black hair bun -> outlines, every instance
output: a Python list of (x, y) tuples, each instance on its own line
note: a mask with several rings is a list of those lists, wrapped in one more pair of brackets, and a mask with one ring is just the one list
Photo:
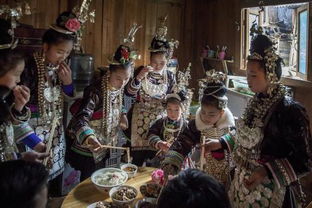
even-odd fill
[(11, 23), (8, 21), (4, 19), (0, 18), (0, 44), (10, 44), (12, 41), (12, 37), (9, 33), (9, 32), (11, 29)]
[(124, 45), (120, 45), (116, 50), (114, 54), (114, 60), (122, 64), (127, 64), (126, 62), (122, 62), (123, 58), (127, 59), (127, 61), (130, 57), (130, 53), (131, 51), (130, 47)]
[(187, 91), (183, 90), (182, 90), (176, 94), (180, 97), (181, 101), (182, 102), (183, 102), (187, 99), (188, 95), (187, 97)]
[(265, 55), (264, 51), (269, 48), (273, 46), (274, 45), (270, 38), (264, 35), (258, 35), (254, 37), (254, 38), (251, 42), (250, 53), (257, 53), (264, 57)]
[[(214, 95), (220, 97), (224, 96), (226, 94), (227, 90), (225, 86), (222, 82), (212, 82), (207, 84), (205, 89), (204, 90), (204, 96), (209, 94)], [(216, 93), (213, 93), (214, 92)], [(214, 94), (211, 94), (212, 93)]]
[(159, 40), (155, 38), (157, 37), (154, 37), (151, 43), (151, 49), (154, 50), (160, 50), (167, 51), (170, 47), (169, 42), (167, 41)]
[[(268, 36), (264, 35), (257, 35), (252, 41), (251, 43), (250, 54), (257, 53), (263, 57), (265, 57), (265, 50), (269, 48), (274, 46), (274, 44)], [(277, 61), (276, 60), (276, 65), (275, 72), (279, 80), (281, 78), (282, 72), (282, 65), (283, 61), (282, 58), (279, 57)]]

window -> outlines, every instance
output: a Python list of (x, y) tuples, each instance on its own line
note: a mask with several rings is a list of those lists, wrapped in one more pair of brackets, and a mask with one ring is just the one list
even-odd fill
[(308, 56), (309, 46), (308, 48), (309, 38), (309, 3), (297, 3), (295, 4), (269, 6), (265, 6), (261, 11), (259, 7), (246, 8), (242, 10), (242, 34), (241, 39), (242, 43), (240, 64), (241, 69), (246, 69), (247, 61), (247, 57), (249, 53), (250, 44), (251, 40), (250, 31), (251, 26), (255, 23), (263, 28), (265, 34), (269, 36), (276, 44), (275, 46), (281, 58), (283, 58), (284, 63), (283, 70), (283, 76), (294, 75), (303, 79), (307, 79), (309, 62)]
[(303, 76), (307, 74), (307, 46), (308, 32), (308, 28), (307, 24), (308, 22), (307, 17), (308, 19), (308, 13), (307, 9), (301, 9), (298, 13), (299, 21), (298, 28), (299, 32), (298, 55), (299, 59), (298, 64), (298, 69), (299, 75)]

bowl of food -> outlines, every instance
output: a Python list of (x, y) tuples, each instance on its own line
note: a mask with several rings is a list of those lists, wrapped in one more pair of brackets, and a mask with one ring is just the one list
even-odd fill
[(120, 169), (114, 168), (104, 168), (96, 171), (91, 175), (91, 180), (92, 182), (99, 191), (104, 192), (108, 192), (111, 188), (122, 185), (126, 182), (128, 178), (128, 174), (124, 171)]
[(157, 203), (157, 199), (155, 198), (144, 198), (141, 200), (137, 201), (136, 205), (135, 203), (135, 208), (156, 208), (157, 206), (156, 207)]
[(134, 187), (126, 185), (122, 185), (122, 186), (112, 188), (109, 192), (109, 195), (114, 203), (118, 205), (129, 205), (133, 203), (138, 194), (138, 192)]
[(137, 174), (138, 168), (136, 165), (129, 163), (121, 165), (121, 170), (125, 171), (128, 175), (129, 178), (131, 178), (135, 176)]
[(159, 195), (161, 190), (161, 186), (159, 184), (153, 183), (146, 183), (148, 184), (144, 184), (140, 186), (140, 191), (143, 196), (149, 198), (158, 198)]

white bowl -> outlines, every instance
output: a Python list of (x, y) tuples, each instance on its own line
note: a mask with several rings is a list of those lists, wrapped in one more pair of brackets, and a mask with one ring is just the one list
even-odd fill
[[(128, 175), (129, 178), (131, 178), (135, 176), (137, 174), (138, 168), (136, 165), (130, 163), (126, 163), (126, 164), (121, 165), (121, 170), (125, 171)], [(129, 171), (123, 170), (126, 168), (129, 167), (135, 168), (135, 171), (127, 172)]]
[(140, 206), (141, 206), (143, 202), (148, 202), (154, 205), (155, 205), (156, 208), (157, 199), (155, 198), (143, 198), (142, 200), (138, 200), (135, 205), (135, 208), (140, 208)]
[[(112, 188), (109, 192), (109, 195), (112, 200), (114, 204), (119, 205), (128, 205), (132, 204), (134, 200), (135, 200), (138, 195), (138, 191), (134, 187), (126, 185), (122, 185), (122, 186)], [(133, 190), (134, 190), (136, 197), (132, 199), (127, 201), (116, 200), (118, 199), (113, 198), (113, 196), (116, 192), (122, 188), (125, 188), (123, 187), (129, 188)]]
[[(128, 180), (128, 174), (124, 171), (120, 169), (114, 168), (103, 168), (94, 172), (91, 176), (91, 180), (92, 182), (95, 186), (100, 192), (108, 192), (111, 188), (122, 185)], [(96, 179), (100, 177), (100, 176), (108, 172), (117, 172), (121, 174), (122, 178), (122, 179), (119, 183), (115, 184), (100, 184)]]

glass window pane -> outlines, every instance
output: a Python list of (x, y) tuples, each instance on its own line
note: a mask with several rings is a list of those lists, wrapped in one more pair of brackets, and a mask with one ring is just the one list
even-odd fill
[(307, 26), (308, 14), (307, 10), (306, 10), (299, 13), (299, 72), (303, 74), (306, 74), (307, 72), (306, 68), (307, 66), (307, 55), (306, 57), (307, 51)]

